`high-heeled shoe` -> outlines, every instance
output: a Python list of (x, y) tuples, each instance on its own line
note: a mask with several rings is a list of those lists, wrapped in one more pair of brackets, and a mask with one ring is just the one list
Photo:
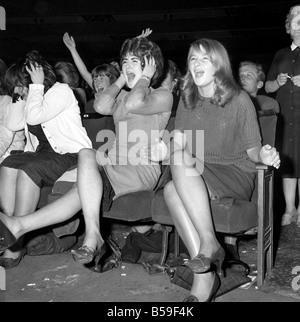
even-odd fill
[(220, 246), (216, 252), (215, 252), (211, 258), (207, 257), (204, 255), (200, 253), (193, 258), (193, 259), (185, 261), (183, 265), (190, 267), (193, 272), (198, 274), (203, 273), (204, 273), (210, 270), (212, 265), (216, 265), (216, 270), (219, 275), (222, 276), (223, 272), (222, 271), (222, 265), (225, 257), (225, 253), (224, 249)]
[(107, 248), (104, 257), (103, 255), (95, 257), (95, 259), (92, 266), (89, 264), (85, 266), (90, 270), (97, 273), (103, 273), (111, 270), (118, 267), (121, 263), (122, 257), (122, 253), (120, 248), (116, 242), (111, 238), (107, 237), (105, 241), (105, 243), (108, 247)]
[(18, 266), (20, 262), (26, 254), (26, 248), (22, 248), (22, 249), (19, 256), (16, 258), (7, 258), (1, 257), (0, 260), (0, 266), (4, 267), (6, 269), (14, 268), (14, 267)]
[(86, 245), (82, 246), (76, 250), (74, 249), (71, 250), (72, 256), (74, 261), (77, 262), (84, 264), (87, 264), (95, 260), (96, 263), (98, 263), (103, 255), (105, 254), (107, 250), (107, 246), (106, 242), (104, 242), (101, 247), (96, 250), (96, 251), (92, 249), (87, 246)]
[[(206, 301), (203, 302), (214, 302), (218, 291), (220, 287), (221, 283), (220, 279), (216, 273), (214, 272), (213, 271), (214, 277), (214, 281), (212, 289), (210, 294)], [(199, 299), (194, 295), (189, 295), (188, 297), (183, 300), (183, 302), (199, 302)]]
[(0, 218), (0, 251), (4, 251), (8, 248), (16, 243), (17, 239), (3, 222)]

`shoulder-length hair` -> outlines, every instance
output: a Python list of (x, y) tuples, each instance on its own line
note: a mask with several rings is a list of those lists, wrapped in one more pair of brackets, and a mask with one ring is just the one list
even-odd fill
[(155, 60), (156, 67), (156, 71), (151, 80), (151, 84), (150, 85), (154, 88), (158, 88), (161, 84), (163, 80), (164, 76), (164, 60), (163, 55), (159, 46), (155, 43), (151, 41), (144, 37), (135, 37), (137, 38), (126, 39), (121, 48), (120, 55), (120, 62), (121, 66), (127, 54), (129, 53), (139, 58), (141, 62), (142, 68), (143, 69), (145, 65), (144, 56), (153, 56)]
[(95, 67), (92, 71), (91, 74), (91, 76), (93, 80), (93, 88), (95, 92), (94, 82), (94, 78), (99, 75), (103, 74), (107, 76), (109, 78), (110, 84), (111, 85), (118, 79), (120, 75), (120, 71), (119, 70), (114, 62), (110, 63), (104, 63)]
[(53, 86), (56, 81), (56, 76), (52, 67), (42, 56), (38, 51), (32, 50), (26, 55), (25, 59), (20, 60), (12, 65), (10, 67), (7, 71), (6, 75), (6, 79), (10, 90), (13, 94), (14, 87), (18, 86), (27, 87), (32, 83), (31, 78), (29, 74), (26, 69), (26, 67), (31, 68), (30, 64), (37, 66), (42, 66), (44, 74), (44, 83), (43, 81), (44, 89), (44, 94)]
[(57, 62), (54, 66), (54, 69), (56, 76), (58, 82), (67, 84), (72, 88), (77, 88), (79, 85), (80, 77), (78, 72), (77, 69), (74, 64), (70, 63), (71, 62), (59, 61), (61, 62)]
[[(201, 52), (200, 46), (202, 47), (216, 70), (214, 75), (215, 79), (215, 91), (211, 101), (214, 104), (220, 107), (224, 107), (232, 98), (232, 97), (240, 92), (240, 89), (234, 79), (229, 57), (226, 49), (219, 41), (211, 39), (204, 38), (198, 40), (191, 44), (188, 55), (187, 64), (188, 65), (192, 52)], [(185, 104), (186, 108), (195, 108), (201, 99), (198, 89), (188, 68), (182, 79), (181, 91), (184, 104)]]

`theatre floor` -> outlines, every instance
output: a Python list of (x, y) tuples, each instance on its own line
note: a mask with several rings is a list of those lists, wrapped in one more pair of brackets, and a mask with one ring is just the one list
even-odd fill
[[(171, 283), (167, 274), (155, 275), (149, 275), (141, 264), (131, 264), (123, 263), (116, 269), (101, 274), (95, 273), (74, 262), (69, 251), (61, 254), (38, 256), (25, 256), (18, 267), (6, 271), (6, 290), (0, 290), (0, 302), (109, 302), (113, 303), (122, 302), (181, 302), (188, 295), (188, 291)], [(238, 288), (217, 298), (215, 302), (300, 302), (300, 290), (298, 296), (288, 296), (266, 289), (258, 289), (255, 283), (248, 289), (242, 289)], [(117, 225), (117, 242), (124, 243), (128, 234), (129, 227)]]

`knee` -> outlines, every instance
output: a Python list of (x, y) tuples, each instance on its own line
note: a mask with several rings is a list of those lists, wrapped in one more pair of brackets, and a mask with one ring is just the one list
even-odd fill
[(85, 162), (92, 159), (95, 159), (95, 151), (92, 149), (86, 148), (84, 148), (80, 150), (78, 156), (78, 162), (81, 162), (79, 163)]

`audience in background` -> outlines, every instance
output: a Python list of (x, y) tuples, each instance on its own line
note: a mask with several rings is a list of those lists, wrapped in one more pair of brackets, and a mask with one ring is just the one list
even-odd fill
[(275, 99), (270, 97), (266, 95), (258, 95), (259, 90), (264, 87), (265, 78), (265, 74), (263, 70), (262, 65), (258, 63), (250, 61), (242, 61), (239, 65), (239, 79), (242, 89), (246, 91), (249, 95), (257, 111), (273, 110), (277, 113), (279, 113), (279, 104)]
[(79, 105), (81, 113), (84, 113), (84, 109), (87, 102), (87, 97), (84, 89), (79, 87), (80, 79), (80, 77), (76, 68), (72, 63), (68, 62), (57, 62), (54, 67), (54, 69), (56, 76), (58, 82), (68, 84), (73, 91)]

